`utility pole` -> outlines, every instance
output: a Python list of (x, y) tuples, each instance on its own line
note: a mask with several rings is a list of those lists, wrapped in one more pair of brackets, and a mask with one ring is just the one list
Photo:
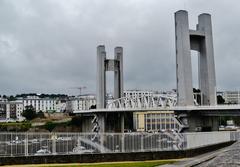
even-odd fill
[(82, 94), (82, 90), (88, 88), (85, 86), (80, 86), (78, 87), (71, 87), (71, 89), (78, 89), (79, 91), (79, 96), (83, 95)]
[(82, 94), (82, 90), (88, 88), (85, 86), (79, 86), (81, 87), (76, 87), (76, 89), (79, 89), (79, 96), (83, 95)]

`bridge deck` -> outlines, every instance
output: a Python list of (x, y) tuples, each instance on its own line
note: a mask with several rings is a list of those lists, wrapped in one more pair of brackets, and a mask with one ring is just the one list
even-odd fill
[(184, 111), (189, 112), (195, 112), (199, 111), (204, 115), (212, 116), (231, 115), (236, 116), (240, 116), (240, 105), (218, 105), (214, 106), (183, 106), (165, 107), (147, 108), (124, 108), (106, 109), (98, 109), (88, 110), (74, 111), (73, 113), (77, 114), (98, 113), (103, 113), (122, 112), (142, 112), (161, 111), (171, 111), (180, 112)]
[(215, 106), (181, 106), (169, 107), (165, 107), (147, 108), (124, 108), (106, 109), (101, 109), (83, 110), (75, 110), (74, 113), (88, 113), (105, 112), (135, 112), (158, 111), (194, 111), (194, 110), (198, 111), (213, 110), (240, 110), (240, 105), (217, 105)]

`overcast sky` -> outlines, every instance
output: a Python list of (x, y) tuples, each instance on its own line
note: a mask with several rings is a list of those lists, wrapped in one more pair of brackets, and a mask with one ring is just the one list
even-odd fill
[[(78, 90), (71, 87), (88, 86), (84, 93), (95, 93), (96, 88), (96, 47), (100, 44), (105, 44), (108, 58), (113, 58), (113, 51), (115, 46), (122, 46), (124, 50), (124, 89), (170, 90), (176, 87), (175, 57), (174, 24), (174, 12), (183, 9), (188, 10), (190, 26), (194, 28), (197, 21), (197, 16), (201, 13), (210, 13), (212, 17), (215, 58), (217, 85), (218, 90), (236, 90), (240, 88), (240, 0), (140, 0), (27, 0), (0, 0), (0, 94), (11, 94), (35, 92), (40, 93), (60, 93), (77, 94)], [(113, 74), (107, 74), (110, 92)], [(194, 65), (194, 82), (196, 87), (196, 65)], [(193, 65), (197, 62), (196, 56), (193, 56)]]

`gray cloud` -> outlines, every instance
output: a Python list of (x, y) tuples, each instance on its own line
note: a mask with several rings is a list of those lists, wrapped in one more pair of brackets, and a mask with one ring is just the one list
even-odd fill
[[(218, 89), (240, 89), (240, 80), (238, 76), (240, 59), (240, 50), (239, 45), (240, 41), (239, 26), (240, 6), (238, 0), (227, 1), (211, 0), (213, 1), (201, 0), (189, 1), (171, 0), (116, 0), (112, 1), (106, 0), (43, 0), (39, 1), (27, 0), (0, 0), (0, 94), (12, 94), (28, 92), (63, 93), (76, 94), (78, 91), (70, 88), (76, 86), (85, 85), (89, 88), (85, 92), (95, 92), (96, 64), (96, 46), (100, 44), (105, 44), (107, 49), (107, 53), (109, 57), (113, 57), (113, 50), (115, 46), (124, 46), (124, 85), (126, 89), (148, 89), (167, 90), (175, 88), (175, 67), (174, 12), (180, 9), (185, 9), (189, 11), (190, 24), (193, 28), (197, 21), (197, 15), (204, 12), (212, 13), (217, 81)], [(113, 82), (108, 81), (109, 85)]]

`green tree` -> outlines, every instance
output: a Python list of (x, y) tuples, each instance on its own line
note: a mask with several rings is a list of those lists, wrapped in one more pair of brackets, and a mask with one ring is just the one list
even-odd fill
[(193, 93), (197, 94), (196, 95), (196, 97), (195, 97), (198, 104), (201, 104), (201, 90), (199, 89), (193, 88)]
[(200, 93), (201, 92), (200, 89), (193, 88), (193, 92), (196, 93)]
[(44, 114), (42, 110), (41, 110), (37, 113), (37, 117), (40, 118), (45, 118)]
[(22, 114), (22, 116), (24, 116), (27, 120), (31, 120), (35, 118), (37, 115), (35, 109), (34, 110), (33, 106), (29, 105), (31, 106), (26, 106)]
[(46, 129), (51, 132), (56, 126), (56, 124), (50, 121), (48, 122), (44, 125), (45, 129)]
[(76, 126), (80, 126), (82, 122), (82, 117), (80, 116), (74, 116), (71, 121), (71, 124)]
[(8, 100), (11, 101), (15, 101), (17, 99), (12, 95), (8, 97)]
[(91, 105), (89, 109), (96, 109), (96, 105)]
[(218, 95), (217, 98), (217, 104), (224, 104), (225, 102), (224, 98), (220, 95)]

